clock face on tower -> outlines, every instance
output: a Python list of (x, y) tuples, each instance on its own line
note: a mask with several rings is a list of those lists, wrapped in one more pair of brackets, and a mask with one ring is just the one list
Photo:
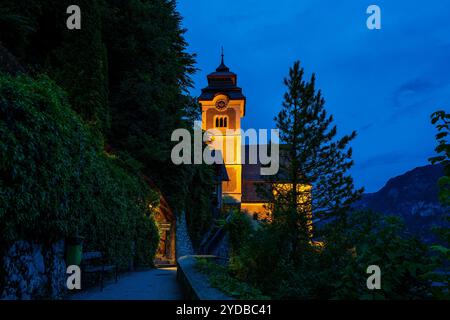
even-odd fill
[(222, 111), (226, 109), (227, 107), (227, 101), (222, 99), (216, 102), (215, 106), (217, 110)]

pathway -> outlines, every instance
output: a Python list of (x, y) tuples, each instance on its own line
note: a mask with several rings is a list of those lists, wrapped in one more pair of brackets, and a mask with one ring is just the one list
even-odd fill
[(102, 293), (99, 287), (92, 288), (84, 292), (74, 294), (68, 299), (75, 300), (179, 300), (184, 298), (176, 278), (176, 267), (171, 268), (157, 269), (130, 273), (119, 277), (118, 283), (110, 282), (106, 282)]

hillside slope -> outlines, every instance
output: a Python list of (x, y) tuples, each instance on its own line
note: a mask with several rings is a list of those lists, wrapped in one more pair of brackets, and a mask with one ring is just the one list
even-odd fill
[(438, 201), (438, 192), (437, 181), (443, 174), (443, 167), (439, 165), (426, 165), (428, 166), (418, 167), (399, 176), (390, 179), (383, 188), (377, 192), (373, 193), (364, 194), (362, 199), (354, 205), (357, 208), (369, 208), (375, 211), (388, 215), (400, 216), (404, 219), (409, 231), (419, 236), (426, 241), (436, 240), (430, 230), (434, 226), (443, 225), (442, 217), (445, 211)]

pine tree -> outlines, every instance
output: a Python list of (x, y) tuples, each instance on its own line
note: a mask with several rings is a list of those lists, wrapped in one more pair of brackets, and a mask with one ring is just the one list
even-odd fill
[(54, 4), (53, 14), (61, 34), (61, 42), (51, 54), (49, 61), (51, 62), (49, 73), (68, 93), (73, 108), (90, 126), (95, 131), (102, 134), (106, 134), (110, 127), (110, 110), (108, 102), (108, 85), (107, 54), (105, 45), (102, 38), (102, 26), (103, 0), (80, 0), (76, 3), (82, 10), (82, 23), (81, 30), (74, 31), (68, 29), (65, 25), (65, 19), (57, 19), (58, 13), (63, 12), (73, 3), (67, 0), (59, 1)]
[(46, 4), (45, 1), (6, 0), (2, 0), (0, 7), (0, 43), (19, 59), (24, 59), (29, 41), (30, 35), (36, 32), (38, 28), (38, 18), (42, 11), (42, 7)]
[[(187, 92), (192, 84), (191, 76), (195, 70), (194, 65), (195, 56), (186, 52), (187, 44), (183, 36), (185, 31), (181, 26), (181, 17), (176, 9), (176, 0), (144, 0), (142, 1), (112, 1), (107, 3), (104, 25), (104, 37), (108, 54), (109, 86), (112, 123), (108, 141), (115, 150), (126, 152), (141, 163), (143, 173), (154, 181), (165, 196), (173, 209), (178, 212), (184, 207), (191, 179), (195, 170), (186, 166), (177, 166), (172, 163), (170, 156), (172, 147), (171, 135), (174, 130), (180, 128), (192, 128), (192, 120), (198, 116), (201, 109)], [(209, 192), (208, 185), (198, 187)]]
[[(356, 131), (337, 139), (337, 126), (332, 125), (333, 117), (328, 115), (324, 107), (325, 101), (320, 90), (316, 91), (314, 73), (309, 81), (304, 80), (304, 70), (298, 61), (289, 69), (289, 77), (283, 81), (287, 89), (281, 111), (275, 118), (277, 127), (280, 131), (280, 142), (284, 144), (280, 149), (280, 170), (275, 179), (272, 190), (273, 214), (274, 223), (283, 224), (286, 230), (285, 234), (293, 256), (297, 256), (299, 250), (311, 241), (311, 219), (320, 220), (338, 217), (345, 220), (345, 214), (353, 202), (358, 199), (363, 190), (355, 190), (352, 177), (347, 173), (353, 164), (352, 157), (352, 150), (347, 144), (356, 137)], [(287, 188), (285, 182), (289, 183)]]

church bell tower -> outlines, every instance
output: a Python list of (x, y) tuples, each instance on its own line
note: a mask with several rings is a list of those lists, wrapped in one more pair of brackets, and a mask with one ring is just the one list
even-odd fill
[(246, 99), (242, 92), (242, 89), (237, 86), (237, 75), (231, 71), (224, 63), (224, 56), (222, 51), (222, 56), (221, 63), (218, 68), (207, 76), (208, 86), (202, 89), (202, 92), (198, 100), (202, 108), (202, 130), (211, 130), (214, 132), (211, 142), (211, 147), (221, 151), (230, 181), (223, 182), (222, 189), (223, 189), (224, 203), (231, 204), (240, 204), (242, 196), (242, 170), (241, 147), (242, 143), (241, 128), (241, 119), (245, 114)]

